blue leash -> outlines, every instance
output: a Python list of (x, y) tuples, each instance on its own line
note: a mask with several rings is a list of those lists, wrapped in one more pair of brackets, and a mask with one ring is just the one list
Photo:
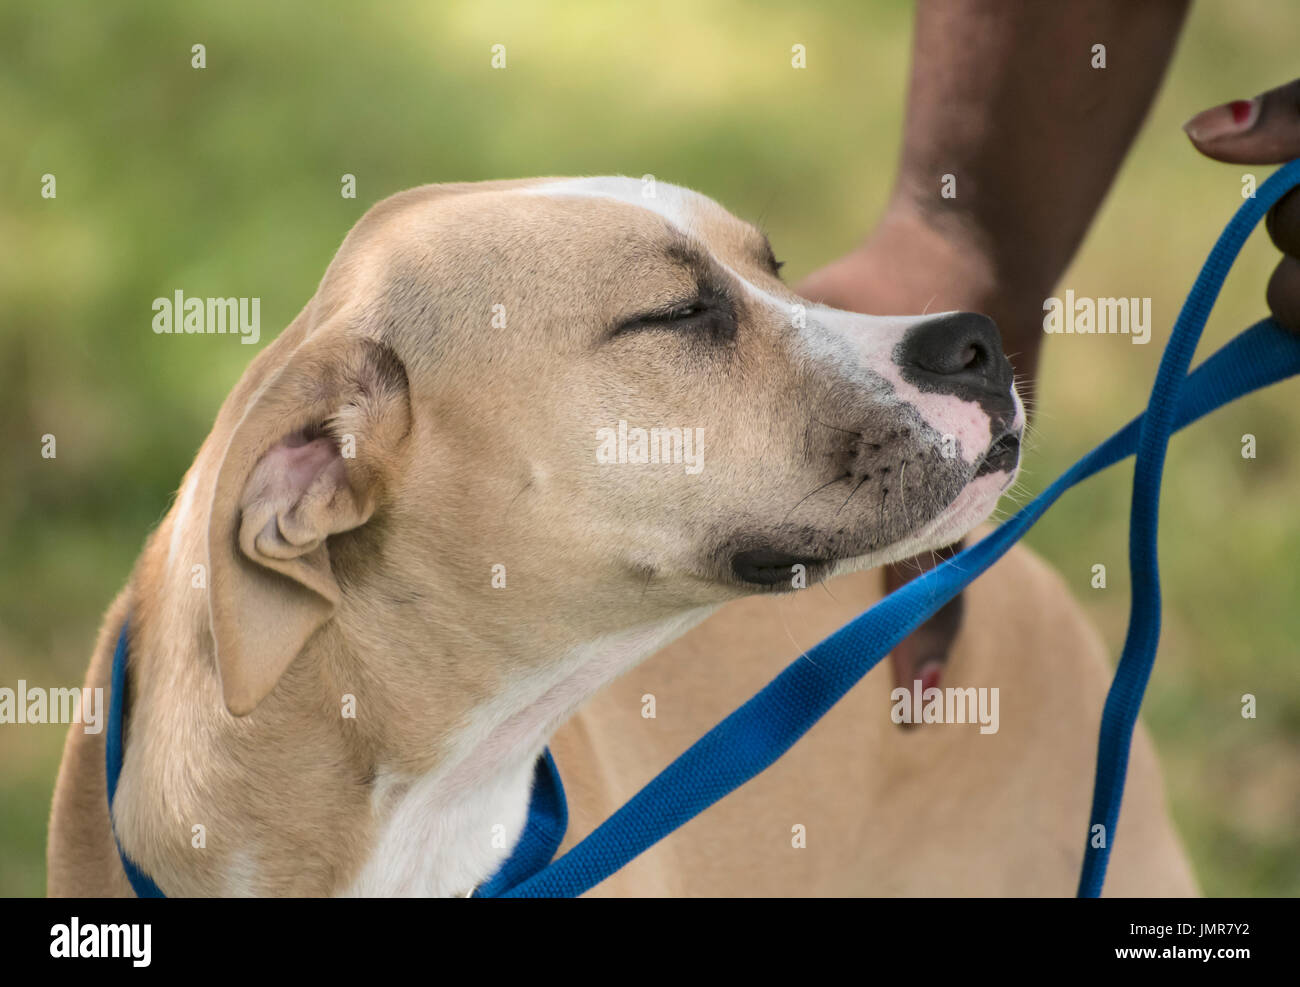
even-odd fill
[[(985, 538), (891, 594), (827, 638), (789, 665), (778, 677), (701, 738), (594, 831), (559, 859), (551, 861), (565, 831), (566, 813), (562, 784), (548, 751), (539, 759), (524, 836), (499, 872), (475, 893), (480, 897), (573, 897), (583, 893), (776, 761), (897, 644), (1006, 553), (1067, 489), (1136, 452), (1130, 543), (1132, 606), (1127, 639), (1102, 715), (1094, 791), (1079, 897), (1100, 896), (1120, 809), (1133, 730), (1154, 659), (1161, 627), (1157, 534), (1159, 492), (1170, 434), (1241, 396), (1300, 373), (1300, 340), (1267, 318), (1246, 330), (1188, 375), (1188, 367), (1218, 291), (1247, 236), (1272, 205), (1300, 182), (1300, 161), (1293, 161), (1275, 172), (1238, 211), (1216, 243), (1176, 321), (1160, 365), (1147, 410), (1077, 462), (1029, 504)], [(128, 634), (123, 626), (114, 660), (107, 757), (110, 810), (121, 765)], [(122, 853), (128, 878), (140, 896), (162, 896), (156, 885)], [(1104, 827), (1101, 845), (1091, 837), (1096, 824)]]

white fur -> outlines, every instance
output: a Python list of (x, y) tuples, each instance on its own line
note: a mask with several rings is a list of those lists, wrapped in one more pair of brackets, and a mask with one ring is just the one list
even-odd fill
[(223, 897), (256, 897), (258, 893), (259, 872), (256, 858), (252, 850), (245, 848), (237, 848), (231, 852), (224, 874), (224, 887), (222, 893)]
[(183, 482), (176, 513), (173, 520), (169, 543), (167, 567), (170, 573), (174, 576), (174, 565), (184, 537), (188, 520), (193, 507), (197, 482), (192, 471)]
[(405, 778), (381, 771), (371, 806), (379, 825), (379, 836), (359, 876), (343, 893), (349, 896), (462, 896), (493, 875), (507, 857), (524, 830), (535, 762), (550, 735), (593, 693), (707, 617), (716, 608), (702, 607), (665, 620), (606, 635), (574, 649), (545, 673), (511, 683), (507, 691), (476, 713), (474, 723), (453, 742), (453, 753), (446, 763), (420, 778)]
[(547, 183), (524, 189), (523, 194), (594, 196), (611, 198), (644, 208), (662, 216), (679, 229), (688, 234), (695, 232), (694, 213), (703, 206), (713, 205), (707, 198), (694, 191), (663, 182), (650, 182), (623, 176), (603, 176)]

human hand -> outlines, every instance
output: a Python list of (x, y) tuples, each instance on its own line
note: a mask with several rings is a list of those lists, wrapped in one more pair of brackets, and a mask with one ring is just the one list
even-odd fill
[[(1278, 164), (1300, 157), (1300, 79), (1249, 100), (1237, 100), (1201, 112), (1186, 123), (1184, 129), (1195, 147), (1206, 156), (1222, 162), (1244, 164)], [(1266, 293), (1267, 304), (1275, 319), (1290, 330), (1300, 332), (1300, 194), (1292, 190), (1267, 213), (1266, 224), (1269, 235), (1283, 255), (1270, 279)]]

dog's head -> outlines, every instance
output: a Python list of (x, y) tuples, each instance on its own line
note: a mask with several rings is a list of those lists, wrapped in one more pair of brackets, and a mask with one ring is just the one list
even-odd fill
[(457, 613), (539, 613), (593, 632), (764, 590), (796, 588), (837, 571), (878, 565), (951, 543), (987, 516), (1016, 473), (1024, 416), (994, 324), (975, 314), (879, 318), (830, 309), (799, 298), (783, 283), (765, 235), (701, 195), (661, 183), (605, 178), (427, 187), (400, 194), (374, 207), (349, 235), (304, 314), (258, 359), (223, 411), (230, 435), (215, 488), (210, 536), (213, 626), (227, 702), (237, 712), (253, 708), (311, 634), (346, 600), (390, 578), (451, 623)]

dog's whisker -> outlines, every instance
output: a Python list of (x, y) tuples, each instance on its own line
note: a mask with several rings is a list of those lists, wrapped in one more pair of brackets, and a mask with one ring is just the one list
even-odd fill
[(828, 428), (838, 431), (853, 435), (859, 438), (862, 438), (862, 433), (857, 431), (846, 429), (823, 422), (821, 420), (814, 417), (811, 420)]
[(783, 629), (790, 641), (800, 653), (799, 657), (807, 660), (817, 668), (816, 664), (808, 655), (805, 649), (800, 646), (789, 627), (787, 618), (783, 608), (778, 605), (777, 610), (779, 614)]
[(905, 522), (908, 516), (906, 498), (905, 473), (907, 464), (907, 460), (903, 460), (900, 471), (899, 480), (900, 502), (902, 514)]
[(836, 483), (847, 479), (851, 479), (852, 473), (846, 473), (831, 480), (821, 485), (802, 498), (788, 511), (783, 520), (787, 520), (799, 506), (817, 493)]
[(818, 581), (822, 588), (835, 603), (839, 604), (841, 603), (828, 588), (824, 574)]
[(867, 481), (868, 477), (864, 476), (854, 488), (839, 509), (837, 509), (836, 515), (838, 515), (849, 502), (856, 493), (862, 486)]

